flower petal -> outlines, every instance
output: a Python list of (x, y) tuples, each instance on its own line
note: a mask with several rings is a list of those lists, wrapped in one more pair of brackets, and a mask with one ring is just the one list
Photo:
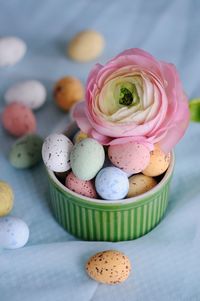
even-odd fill
[(80, 102), (76, 104), (73, 110), (73, 118), (76, 120), (77, 124), (82, 131), (87, 134), (89, 134), (92, 130), (93, 129), (90, 123), (89, 122), (87, 117), (85, 113), (85, 102)]

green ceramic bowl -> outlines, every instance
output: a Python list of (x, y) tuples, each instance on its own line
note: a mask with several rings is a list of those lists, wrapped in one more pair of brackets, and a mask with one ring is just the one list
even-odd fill
[[(152, 189), (146, 193), (136, 197), (121, 200), (111, 201), (105, 201), (81, 196), (71, 191), (60, 182), (52, 171), (48, 170), (50, 189), (50, 203), (53, 213), (59, 224), (61, 224), (68, 232), (77, 237), (84, 240), (101, 241), (115, 241), (132, 240), (142, 236), (150, 231), (160, 222), (164, 215), (167, 207), (170, 182), (172, 177), (174, 166), (174, 154), (172, 151), (171, 162), (169, 168), (160, 182)], [(73, 135), (77, 130), (74, 124), (72, 124), (65, 133), (69, 136)]]

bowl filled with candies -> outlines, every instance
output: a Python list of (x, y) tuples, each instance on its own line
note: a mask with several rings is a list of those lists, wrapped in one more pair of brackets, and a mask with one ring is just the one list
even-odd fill
[(45, 139), (42, 149), (42, 156), (47, 169), (50, 187), (50, 204), (56, 219), (71, 234), (85, 240), (119, 241), (135, 239), (149, 232), (161, 221), (167, 209), (169, 189), (174, 167), (174, 155), (173, 148), (185, 133), (189, 122), (188, 103), (175, 67), (171, 64), (159, 61), (148, 53), (140, 49), (128, 49), (112, 59), (105, 65), (96, 64), (89, 75), (86, 86), (85, 100), (77, 103), (73, 108), (73, 122), (61, 133), (53, 133)]

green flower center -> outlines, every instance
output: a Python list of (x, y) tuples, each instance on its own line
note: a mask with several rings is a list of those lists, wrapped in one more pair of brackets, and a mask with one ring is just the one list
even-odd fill
[(120, 89), (120, 93), (119, 102), (121, 105), (125, 105), (128, 106), (132, 104), (133, 100), (133, 96), (131, 92), (132, 91), (129, 91), (126, 87), (125, 89), (124, 87)]
[(122, 105), (130, 107), (137, 105), (140, 102), (140, 98), (138, 94), (137, 89), (135, 85), (136, 84), (129, 83), (125, 83), (123, 84), (122, 84), (119, 90), (118, 99), (120, 105)]

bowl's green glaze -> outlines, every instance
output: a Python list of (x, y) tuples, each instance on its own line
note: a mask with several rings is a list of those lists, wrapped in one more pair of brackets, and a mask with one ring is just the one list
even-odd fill
[(58, 222), (70, 233), (82, 239), (87, 240), (118, 241), (135, 239), (151, 231), (161, 220), (167, 208), (169, 188), (174, 166), (174, 154), (172, 153), (171, 163), (166, 173), (163, 178), (156, 187), (144, 194), (136, 197), (118, 201), (105, 201), (87, 198), (79, 195), (71, 191), (59, 182), (54, 173), (48, 170), (50, 188), (50, 202), (52, 210)]

